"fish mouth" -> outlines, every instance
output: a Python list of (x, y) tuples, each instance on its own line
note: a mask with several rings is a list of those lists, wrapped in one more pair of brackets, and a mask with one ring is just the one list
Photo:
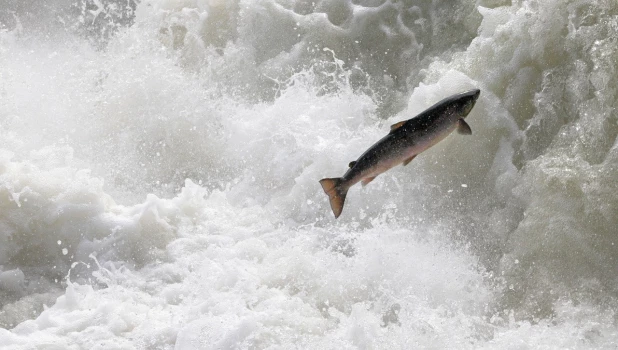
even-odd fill
[(472, 90), (467, 91), (461, 94), (463, 95), (461, 96), (470, 97), (472, 98), (472, 101), (476, 102), (476, 101), (480, 95), (480, 89), (474, 89)]
[(480, 89), (473, 89), (475, 90), (471, 90), (470, 93), (471, 93), (474, 100), (475, 101), (477, 100), (480, 95)]
[(480, 89), (473, 89), (460, 93), (458, 96), (468, 101), (471, 100), (473, 101), (471, 102), (476, 102), (480, 95)]
[(463, 100), (464, 102), (462, 106), (463, 110), (462, 111), (462, 116), (465, 118), (471, 111), (480, 95), (480, 89), (475, 89), (462, 93)]

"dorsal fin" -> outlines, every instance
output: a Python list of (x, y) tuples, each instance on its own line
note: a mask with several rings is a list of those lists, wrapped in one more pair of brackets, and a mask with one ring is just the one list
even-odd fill
[(353, 161), (349, 163), (349, 168), (355, 167), (354, 166), (356, 163), (356, 161)]
[(390, 130), (392, 133), (395, 129), (396, 130), (402, 126), (406, 123), (405, 119), (404, 121), (399, 122), (392, 125), (391, 126)]

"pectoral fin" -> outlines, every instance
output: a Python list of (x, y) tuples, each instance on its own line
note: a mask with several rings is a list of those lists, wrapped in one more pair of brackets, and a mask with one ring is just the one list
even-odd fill
[(471, 135), (472, 133), (472, 131), (470, 127), (464, 120), (465, 119), (459, 119), (458, 122), (457, 128), (457, 132), (460, 134), (467, 135)]
[(415, 155), (403, 161), (403, 166), (405, 166), (411, 162), (417, 155)]

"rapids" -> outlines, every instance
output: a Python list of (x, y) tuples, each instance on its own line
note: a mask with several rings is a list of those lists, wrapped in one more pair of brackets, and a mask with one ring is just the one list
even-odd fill
[[(0, 349), (406, 349), (433, 348), (456, 349), (614, 348), (618, 347), (618, 188), (618, 2), (611, 0), (314, 0), (0, 0)], [(318, 179), (342, 175), (348, 164), (387, 132), (392, 123), (411, 118), (444, 97), (472, 88), (483, 91), (468, 119), (473, 135), (452, 135), (408, 164), (379, 176), (368, 187), (350, 189), (342, 216), (335, 221)]]

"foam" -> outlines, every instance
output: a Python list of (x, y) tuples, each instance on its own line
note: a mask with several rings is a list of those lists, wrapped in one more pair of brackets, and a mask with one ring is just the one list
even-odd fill
[[(305, 348), (410, 347), (414, 348), (603, 347), (615, 343), (615, 259), (617, 134), (616, 91), (608, 77), (615, 76), (616, 5), (610, 1), (487, 1), (450, 7), (439, 2), (343, 1), (151, 1), (134, 8), (101, 3), (96, 18), (87, 6), (74, 13), (60, 1), (41, 23), (54, 23), (47, 36), (24, 17), (27, 8), (17, 9), (0, 31), (0, 326), (0, 345), (4, 348), (133, 348), (191, 349), (208, 347)], [(451, 136), (407, 165), (380, 176), (365, 189), (351, 188), (342, 217), (335, 222), (317, 179), (343, 175), (349, 162), (386, 133), (391, 124), (413, 116), (449, 94), (476, 87), (483, 91), (468, 120), (473, 136)], [(57, 14), (82, 18), (77, 27), (59, 24)]]

